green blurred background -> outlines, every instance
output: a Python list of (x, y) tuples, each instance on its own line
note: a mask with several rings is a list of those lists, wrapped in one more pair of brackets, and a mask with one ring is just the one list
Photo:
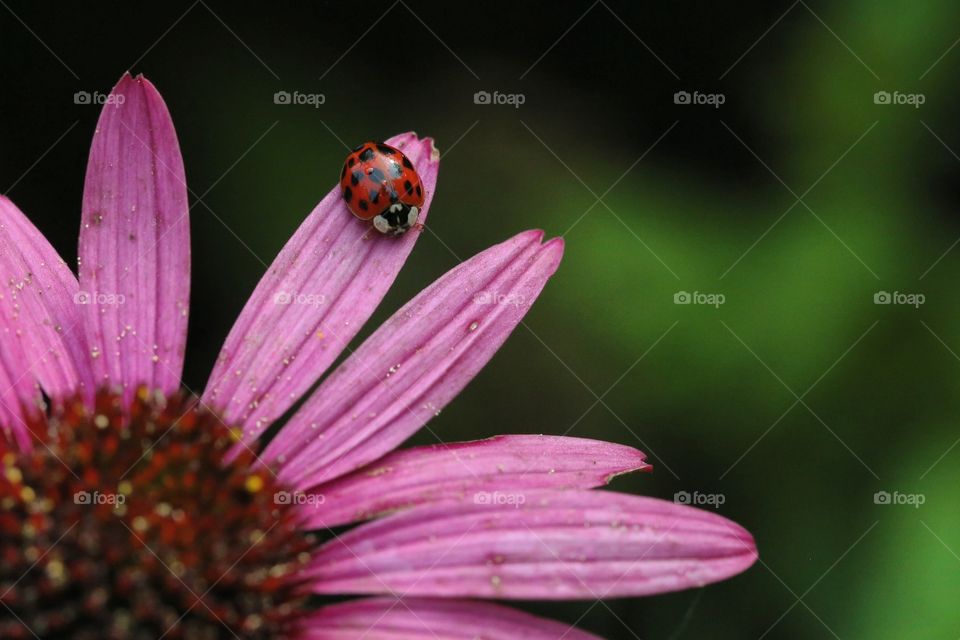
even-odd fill
[[(411, 129), (436, 138), (444, 159), (428, 228), (372, 325), (457, 262), (525, 228), (538, 227), (567, 240), (565, 261), (530, 315), (492, 363), (429, 427), (446, 441), (510, 432), (566, 433), (635, 445), (649, 454), (656, 473), (615, 480), (616, 489), (672, 499), (676, 492), (723, 495), (719, 511), (753, 531), (762, 561), (742, 576), (697, 592), (595, 603), (523, 603), (521, 607), (571, 622), (609, 638), (956, 638), (960, 633), (960, 512), (957, 508), (960, 356), (960, 249), (952, 250), (960, 234), (960, 123), (955, 116), (960, 65), (960, 9), (952, 2), (767, 3), (489, 2), (468, 5), (413, 1), (361, 3), (0, 3), (0, 187), (35, 221), (67, 259), (74, 259), (83, 173), (98, 107), (73, 103), (75, 91), (106, 93), (127, 68), (147, 74), (162, 91), (176, 122), (191, 188), (194, 276), (186, 384), (201, 388), (230, 325), (266, 266), (317, 200), (334, 184), (347, 146)], [(325, 95), (321, 106), (274, 104), (277, 91)], [(879, 291), (925, 295), (922, 306), (874, 304)], [(477, 91), (524, 95), (522, 106), (474, 103)], [(677, 91), (724, 95), (722, 106), (674, 103)], [(673, 303), (680, 291), (724, 295), (722, 306)], [(923, 96), (923, 105), (874, 103), (877, 91)], [(922, 497), (923, 505), (875, 504), (878, 491)], [(414, 442), (435, 442), (425, 431)]]

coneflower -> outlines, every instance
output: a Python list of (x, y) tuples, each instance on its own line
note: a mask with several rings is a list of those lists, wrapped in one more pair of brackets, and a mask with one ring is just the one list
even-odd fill
[[(576, 438), (508, 434), (487, 440), (394, 450), (439, 411), (481, 370), (523, 317), (561, 261), (563, 242), (526, 231), (458, 265), (402, 307), (320, 384), (265, 445), (263, 433), (306, 395), (353, 338), (384, 296), (417, 240), (418, 230), (396, 238), (380, 237), (348, 212), (336, 187), (316, 206), (267, 271), (228, 336), (204, 393), (197, 398), (181, 390), (190, 284), (189, 215), (183, 165), (172, 121), (159, 94), (145, 78), (123, 76), (103, 108), (90, 152), (81, 217), (78, 277), (12, 202), (0, 196), (0, 482), (0, 638), (22, 638), (559, 639), (594, 638), (589, 633), (476, 599), (587, 599), (646, 595), (700, 586), (740, 573), (758, 557), (750, 533), (718, 515), (661, 500), (593, 490), (617, 474), (649, 468), (642, 453), (627, 446)], [(413, 162), (427, 192), (419, 222), (424, 223), (436, 185), (439, 156), (431, 140), (406, 133), (387, 140)], [(374, 596), (334, 602), (329, 596)]]

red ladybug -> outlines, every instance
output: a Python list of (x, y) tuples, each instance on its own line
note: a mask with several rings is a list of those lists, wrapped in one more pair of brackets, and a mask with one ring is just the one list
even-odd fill
[(415, 224), (424, 202), (424, 193), (421, 179), (409, 159), (398, 149), (380, 142), (365, 142), (353, 150), (346, 159), (341, 174), (340, 184), (343, 198), (351, 212), (360, 219), (370, 221), (379, 232), (390, 235), (401, 235)]

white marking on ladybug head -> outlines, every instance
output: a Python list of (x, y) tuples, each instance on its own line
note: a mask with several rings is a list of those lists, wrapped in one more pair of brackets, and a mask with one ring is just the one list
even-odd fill
[(410, 207), (408, 214), (406, 226), (411, 227), (417, 222), (418, 214), (418, 208), (414, 206)]
[(403, 206), (401, 203), (395, 203), (389, 208), (389, 212), (394, 213), (400, 212)]
[(382, 214), (374, 217), (373, 222), (373, 226), (381, 233), (386, 234), (391, 233), (392, 229), (389, 223)]

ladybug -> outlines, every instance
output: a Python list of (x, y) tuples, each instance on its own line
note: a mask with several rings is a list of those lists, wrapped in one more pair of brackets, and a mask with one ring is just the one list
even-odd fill
[(375, 228), (383, 234), (398, 236), (414, 226), (424, 202), (424, 192), (421, 180), (412, 163), (399, 149), (380, 142), (365, 142), (354, 149), (345, 160), (340, 179), (342, 196), (351, 213), (362, 220), (372, 221)]

